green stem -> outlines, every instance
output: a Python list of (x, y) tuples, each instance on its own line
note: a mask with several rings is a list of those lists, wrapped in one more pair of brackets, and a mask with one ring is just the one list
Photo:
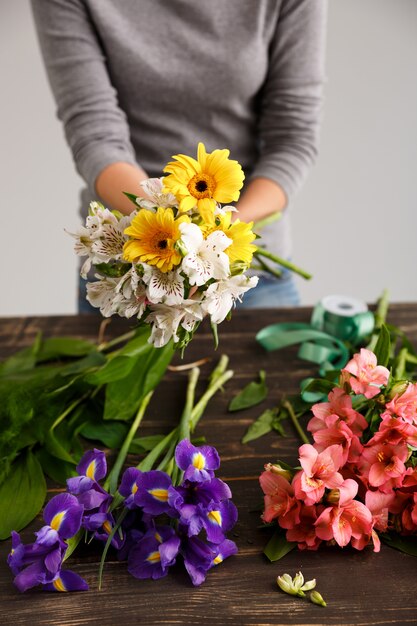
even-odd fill
[(107, 342), (105, 342), (99, 345), (97, 349), (100, 353), (106, 351), (114, 346), (129, 340), (133, 338), (135, 335), (136, 330), (132, 330), (111, 340)]
[(408, 352), (407, 348), (402, 348), (399, 353), (398, 356), (398, 360), (397, 365), (395, 371), (395, 378), (397, 379), (401, 379), (405, 376), (407, 359)]
[(98, 589), (101, 590), (104, 565), (108, 550), (115, 535), (129, 511), (128, 509), (124, 509), (121, 513), (108, 538), (104, 547), (100, 562), (98, 580)]
[(260, 264), (260, 269), (269, 273), (275, 277), (277, 278), (281, 278), (282, 277), (282, 273), (281, 271), (271, 267), (264, 261), (259, 257), (257, 257), (257, 259)]
[(199, 421), (202, 416), (207, 405), (212, 396), (231, 378), (233, 377), (234, 373), (232, 370), (228, 370), (213, 382), (207, 389), (199, 401), (194, 407), (191, 413), (190, 428), (191, 434), (195, 429)]
[(190, 426), (191, 416), (194, 405), (196, 387), (200, 373), (200, 369), (197, 366), (190, 371), (186, 395), (186, 400), (179, 427), (179, 440), (185, 439), (189, 439), (190, 435)]
[(284, 401), (282, 405), (287, 411), (294, 426), (300, 438), (305, 444), (309, 444), (310, 442), (306, 434), (300, 424), (292, 406), (289, 401)]
[(177, 438), (179, 429), (176, 427), (160, 442), (151, 450), (148, 454), (136, 467), (143, 472), (151, 470), (154, 464), (167, 447), (168, 448), (171, 444), (171, 442)]
[(282, 217), (282, 212), (277, 212), (255, 221), (253, 229), (257, 232), (257, 231), (261, 230), (266, 226), (271, 224), (281, 219)]
[(104, 485), (104, 489), (109, 488), (110, 492), (112, 495), (116, 492), (119, 476), (129, 450), (131, 443), (144, 416), (146, 409), (153, 394), (153, 390), (145, 396), (140, 405), (139, 409), (117, 457), (116, 461)]
[(89, 391), (69, 405), (66, 410), (61, 413), (52, 425), (50, 429), (51, 433), (71, 412), (89, 396), (91, 392)]
[(285, 259), (283, 259), (264, 249), (258, 247), (254, 255), (259, 262), (259, 256), (263, 256), (284, 267), (298, 274), (304, 278), (308, 280), (312, 278), (312, 275)]
[(388, 311), (389, 303), (389, 293), (387, 289), (384, 289), (383, 293), (379, 299), (377, 304), (377, 308), (375, 312), (375, 324), (376, 328), (380, 328), (386, 321)]

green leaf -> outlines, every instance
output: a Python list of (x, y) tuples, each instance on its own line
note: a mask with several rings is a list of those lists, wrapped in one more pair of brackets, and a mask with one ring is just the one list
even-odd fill
[(165, 372), (167, 367), (171, 360), (174, 352), (172, 341), (167, 346), (160, 348), (155, 348), (148, 343), (148, 351), (133, 358), (134, 364), (129, 374), (122, 378), (108, 383), (106, 388), (105, 397), (104, 419), (126, 421), (130, 420), (136, 412), (144, 397), (157, 386)]
[[(129, 453), (136, 454), (141, 454), (144, 452), (149, 452), (154, 449), (156, 445), (157, 445), (164, 439), (164, 435), (152, 435), (149, 436), (134, 438), (129, 449)], [(201, 445), (201, 443), (195, 443), (193, 439), (193, 445)]]
[(20, 457), (13, 465), (10, 474), (0, 487), (0, 540), (5, 539), (10, 536), (12, 530), (19, 531), (32, 521), (42, 508), (46, 495), (46, 484), (41, 465), (32, 452), (28, 453)]
[(252, 407), (262, 402), (266, 398), (268, 391), (265, 381), (265, 371), (261, 370), (259, 373), (259, 377), (260, 381), (258, 382), (253, 381), (247, 385), (244, 389), (233, 398), (229, 405), (228, 410), (231, 411), (236, 411)]
[(123, 192), (123, 193), (136, 207), (137, 209), (138, 207), (138, 205), (136, 199), (138, 196), (127, 192)]
[(60, 369), (60, 376), (70, 376), (78, 374), (87, 374), (91, 370), (97, 367), (99, 367), (106, 363), (106, 357), (101, 353), (97, 351), (93, 351), (87, 355), (65, 366)]
[(274, 420), (277, 418), (279, 411), (278, 409), (268, 409), (259, 416), (255, 422), (250, 425), (247, 431), (242, 440), (243, 445), (244, 444), (256, 439), (272, 431), (273, 427)]
[(378, 365), (387, 366), (390, 358), (391, 344), (390, 334), (388, 329), (386, 325), (382, 324), (374, 351), (377, 358)]
[(86, 532), (84, 528), (80, 528), (80, 530), (72, 537), (67, 540), (67, 547), (63, 561), (64, 562), (70, 557), (77, 547), (82, 539)]
[(42, 362), (59, 359), (59, 358), (80, 357), (85, 356), (97, 350), (97, 346), (91, 342), (85, 340), (67, 337), (54, 337), (42, 341), (37, 358), (37, 363)]
[(42, 447), (36, 451), (36, 456), (40, 463), (45, 474), (52, 480), (58, 483), (65, 485), (67, 479), (78, 474), (77, 473), (73, 464), (60, 460), (48, 453), (46, 449)]
[(381, 540), (389, 546), (405, 553), (413, 556), (417, 556), (417, 537), (413, 536), (387, 535), (381, 535)]
[(37, 337), (32, 345), (24, 349), (17, 352), (7, 359), (0, 363), (0, 376), (7, 376), (11, 374), (32, 370), (36, 364), (37, 357), (41, 343), (41, 333), (38, 333)]
[(121, 263), (115, 262), (117, 263), (103, 263), (95, 264), (94, 267), (102, 274), (106, 276), (113, 277), (120, 277), (127, 273), (127, 272), (131, 267), (131, 265), (126, 263)]
[(55, 431), (47, 431), (45, 438), (45, 446), (47, 451), (53, 456), (57, 458), (72, 464), (76, 465), (77, 463), (70, 453), (66, 449), (63, 444), (55, 435)]
[(86, 439), (97, 440), (103, 443), (107, 448), (116, 449), (120, 448), (127, 433), (127, 425), (119, 421), (92, 421), (85, 424), (79, 433)]
[(282, 558), (296, 547), (297, 544), (294, 542), (288, 542), (282, 530), (277, 530), (272, 537), (264, 549), (264, 553), (271, 562), (274, 562)]

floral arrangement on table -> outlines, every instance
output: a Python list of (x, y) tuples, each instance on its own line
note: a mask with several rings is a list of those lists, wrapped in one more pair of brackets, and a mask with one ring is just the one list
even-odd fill
[(245, 177), (239, 163), (229, 158), (229, 150), (216, 150), (207, 154), (204, 144), (199, 143), (197, 159), (182, 154), (176, 155), (164, 169), (166, 176), (141, 182), (147, 200), (126, 192), (136, 209), (127, 217), (96, 202), (92, 203), (85, 225), (72, 235), (76, 239), (75, 252), (82, 257), (87, 257), (81, 269), (81, 276), (85, 278), (93, 265), (95, 280), (87, 283), (87, 300), (106, 317), (116, 314), (122, 317), (133, 318), (151, 326), (150, 341), (157, 347), (164, 346), (172, 339), (176, 347), (182, 349), (187, 345), (204, 317), (209, 316), (217, 344), (217, 326), (229, 316), (235, 304), (249, 290), (256, 286), (259, 278), (245, 274), (253, 265), (254, 257), (258, 260), (258, 268), (278, 276), (280, 271), (267, 265), (265, 257), (308, 278), (308, 274), (287, 261), (279, 258), (253, 243), (257, 236), (253, 230), (253, 222), (247, 223), (233, 218), (235, 208), (226, 204), (238, 200)]
[[(263, 522), (280, 527), (264, 551), (271, 560), (279, 559), (296, 546), (302, 550), (317, 550), (321, 545), (330, 544), (362, 550), (371, 544), (377, 553), (380, 549), (381, 539), (387, 544), (417, 556), (417, 384), (408, 378), (417, 361), (414, 352), (404, 336), (400, 353), (395, 356), (388, 328), (383, 324), (374, 351), (362, 347), (341, 370), (336, 382), (337, 372), (330, 372), (327, 378), (314, 380), (309, 388), (329, 395), (311, 407), (312, 416), (307, 426), (314, 443), (309, 442), (290, 403), (286, 401), (286, 407), (304, 443), (299, 449), (299, 467), (293, 468), (285, 463), (267, 463), (259, 481), (264, 494)], [(300, 413), (306, 413), (306, 403)]]

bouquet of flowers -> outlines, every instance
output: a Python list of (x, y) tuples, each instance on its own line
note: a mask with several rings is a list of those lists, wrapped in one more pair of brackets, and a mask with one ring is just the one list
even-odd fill
[(150, 179), (142, 183), (147, 199), (126, 193), (135, 205), (135, 210), (128, 216), (107, 209), (93, 201), (85, 224), (74, 234), (76, 254), (86, 258), (80, 273), (85, 278), (93, 265), (95, 280), (87, 283), (87, 300), (106, 317), (116, 314), (128, 318), (134, 317), (151, 327), (150, 342), (157, 347), (165, 346), (171, 339), (182, 350), (188, 343), (204, 317), (209, 316), (217, 343), (216, 327), (230, 314), (236, 301), (240, 301), (244, 293), (256, 286), (259, 278), (245, 274), (256, 255), (262, 268), (277, 275), (279, 271), (269, 267), (262, 256), (309, 277), (304, 271), (253, 244), (257, 236), (253, 231), (253, 222), (246, 223), (234, 218), (235, 207), (221, 204), (238, 200), (244, 177), (240, 164), (229, 158), (229, 150), (216, 150), (208, 154), (200, 142), (196, 159), (179, 153), (163, 170), (167, 175), (162, 178)]
[(315, 381), (315, 389), (329, 390), (327, 401), (315, 403), (311, 409), (313, 415), (307, 427), (315, 443), (310, 444), (293, 411), (292, 416), (305, 443), (299, 449), (300, 468), (293, 468), (284, 463), (267, 464), (259, 479), (264, 495), (263, 522), (277, 524), (281, 529), (266, 549), (266, 554), (274, 561), (296, 546), (302, 550), (316, 550), (324, 543), (336, 544), (341, 547), (349, 545), (358, 550), (362, 550), (371, 543), (375, 552), (380, 550), (380, 540), (409, 553), (416, 554), (417, 514), (417, 384), (406, 378), (407, 362), (414, 363), (415, 357), (403, 347), (398, 358), (392, 358), (389, 331), (384, 325), (374, 351), (363, 348), (343, 368), (336, 384), (327, 379)]

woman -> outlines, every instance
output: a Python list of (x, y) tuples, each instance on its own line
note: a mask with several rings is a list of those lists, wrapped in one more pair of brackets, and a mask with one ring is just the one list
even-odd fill
[[(148, 177), (160, 176), (163, 167), (176, 153), (195, 154), (198, 141), (204, 142), (208, 150), (227, 147), (246, 172), (246, 186), (237, 205), (240, 220), (251, 221), (282, 213), (282, 218), (262, 230), (262, 243), (281, 257), (290, 257), (291, 247), (287, 206), (300, 186), (316, 155), (324, 73), (324, 53), (326, 2), (321, 0), (209, 0), (204, 3), (193, 0), (32, 0), (33, 12), (48, 75), (77, 169), (87, 185), (82, 195), (84, 211), (92, 199), (101, 199), (106, 205), (127, 213), (133, 208), (123, 191), (141, 194), (140, 181)], [(263, 277), (253, 295), (245, 300), (245, 306), (292, 306), (298, 304), (298, 295), (290, 275), (285, 274), (281, 280)]]

